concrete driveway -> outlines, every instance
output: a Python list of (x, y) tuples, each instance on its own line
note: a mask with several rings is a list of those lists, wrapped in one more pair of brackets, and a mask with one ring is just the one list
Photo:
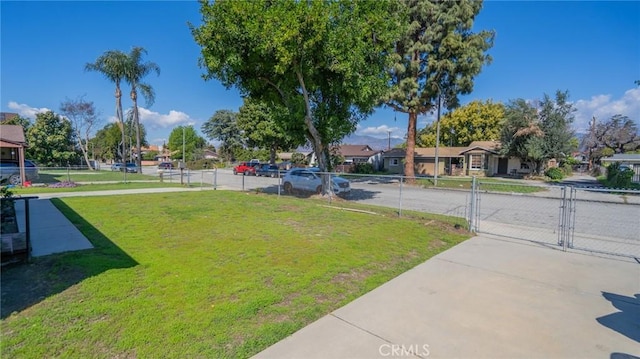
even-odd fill
[(387, 358), (392, 357), (453, 358), (640, 358), (640, 265), (636, 261), (565, 252), (520, 241), (503, 240), (496, 237), (479, 236), (471, 239), (433, 258), (306, 327), (255, 356), (255, 358)]

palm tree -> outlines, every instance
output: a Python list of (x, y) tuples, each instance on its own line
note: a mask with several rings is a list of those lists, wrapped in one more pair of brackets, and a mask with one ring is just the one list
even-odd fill
[(124, 164), (126, 161), (126, 154), (125, 131), (123, 117), (121, 98), (122, 94), (120, 87), (120, 83), (125, 76), (125, 70), (128, 58), (126, 54), (117, 50), (110, 50), (98, 57), (94, 63), (87, 63), (85, 66), (85, 71), (94, 71), (102, 73), (105, 77), (115, 84), (116, 88), (115, 94), (116, 102), (116, 114), (122, 137), (122, 146), (121, 159)]
[(129, 54), (124, 78), (131, 87), (130, 95), (133, 102), (133, 116), (136, 132), (136, 141), (137, 155), (136, 160), (138, 171), (141, 174), (141, 142), (139, 118), (137, 99), (138, 89), (145, 99), (148, 106), (152, 105), (154, 101), (155, 95), (152, 87), (148, 84), (141, 82), (144, 77), (153, 71), (160, 75), (160, 68), (156, 63), (150, 62), (142, 62), (142, 55), (147, 53), (143, 47), (134, 47)]

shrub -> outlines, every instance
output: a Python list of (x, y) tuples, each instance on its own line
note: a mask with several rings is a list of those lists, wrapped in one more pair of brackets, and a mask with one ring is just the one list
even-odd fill
[(74, 182), (70, 181), (63, 181), (61, 182), (53, 183), (48, 185), (49, 188), (71, 188), (79, 186)]
[(617, 163), (613, 163), (607, 167), (607, 174), (606, 178), (605, 185), (610, 188), (631, 188), (632, 181), (634, 173), (630, 168), (621, 169), (620, 164), (616, 162)]
[(0, 197), (3, 198), (9, 198), (13, 197), (13, 192), (7, 186), (4, 186), (0, 187)]
[(353, 169), (353, 173), (360, 174), (372, 174), (374, 173), (374, 169), (372, 164), (370, 163), (356, 163)]
[(562, 180), (565, 176), (565, 172), (560, 168), (554, 167), (556, 168), (551, 168), (546, 171), (545, 172), (545, 176), (550, 178), (552, 180)]

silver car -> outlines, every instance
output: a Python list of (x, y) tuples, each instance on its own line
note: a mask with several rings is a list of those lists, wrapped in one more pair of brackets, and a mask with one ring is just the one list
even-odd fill
[[(18, 161), (9, 160), (3, 160), (0, 164), (0, 183), (7, 183), (13, 185), (17, 185), (21, 183), (20, 170)], [(24, 162), (26, 181), (33, 181), (39, 178), (39, 170), (37, 166), (33, 161), (29, 160), (25, 160)]]
[[(319, 168), (293, 168), (285, 174), (282, 181), (285, 192), (292, 193), (297, 190), (318, 193), (322, 193), (322, 174)], [(343, 178), (331, 174), (331, 180), (333, 193), (341, 195), (345, 195), (351, 192), (350, 182)]]

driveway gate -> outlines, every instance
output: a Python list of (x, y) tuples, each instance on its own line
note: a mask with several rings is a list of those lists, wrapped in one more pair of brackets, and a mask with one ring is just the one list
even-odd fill
[(579, 188), (568, 186), (554, 186), (530, 188), (521, 185), (511, 193), (507, 187), (496, 190), (496, 186), (506, 186), (490, 182), (474, 181), (472, 187), (469, 221), (470, 227), (477, 232), (525, 240), (564, 249), (574, 249), (606, 254), (636, 258), (640, 258), (640, 191), (630, 190), (617, 190), (613, 192), (607, 189)]

